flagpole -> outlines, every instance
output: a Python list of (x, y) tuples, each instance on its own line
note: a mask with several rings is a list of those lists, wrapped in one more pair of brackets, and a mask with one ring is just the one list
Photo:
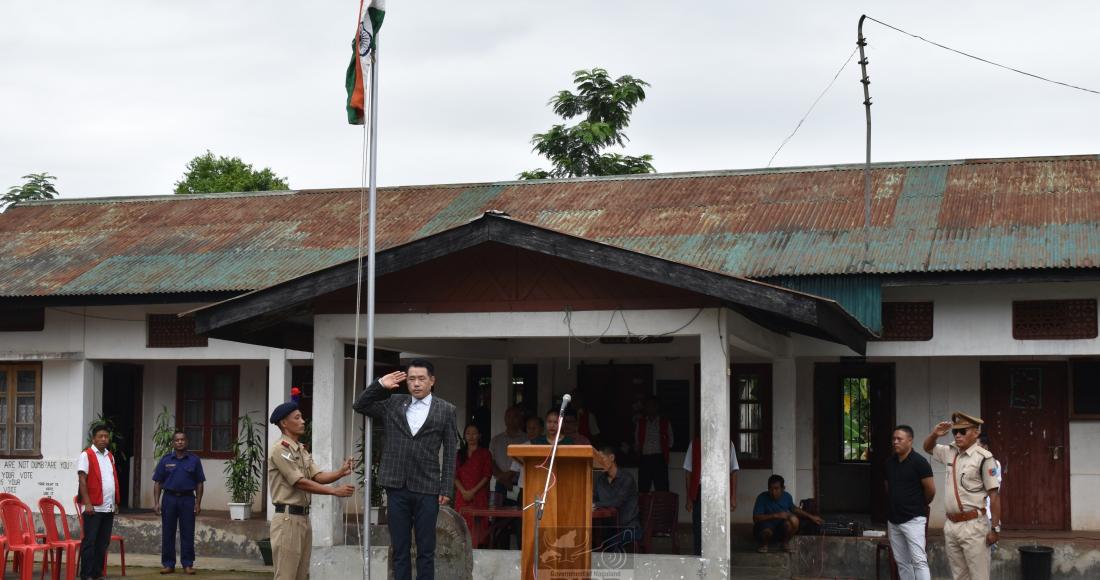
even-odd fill
[[(367, 286), (367, 302), (366, 309), (367, 327), (365, 380), (374, 375), (375, 303), (376, 206), (377, 147), (378, 135), (377, 113), (378, 107), (378, 47), (376, 41), (370, 55), (371, 60), (368, 122), (369, 126), (369, 200)], [(366, 509), (363, 522), (364, 568), (364, 579), (370, 580), (370, 551), (371, 547), (370, 534), (372, 442), (372, 419), (367, 415), (364, 433), (364, 445), (366, 464), (364, 469), (365, 477), (365, 503)]]

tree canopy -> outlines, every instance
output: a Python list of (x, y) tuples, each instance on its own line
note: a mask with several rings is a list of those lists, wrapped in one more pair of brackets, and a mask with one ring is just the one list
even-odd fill
[(236, 192), (287, 190), (289, 186), (287, 181), (277, 175), (268, 167), (258, 171), (254, 170), (251, 164), (244, 163), (239, 157), (216, 156), (208, 149), (205, 154), (195, 157), (187, 164), (185, 172), (181, 180), (175, 183), (175, 194)]
[(585, 176), (634, 174), (655, 172), (651, 155), (631, 156), (618, 153), (602, 153), (605, 148), (624, 145), (628, 139), (624, 132), (629, 125), (633, 109), (645, 99), (644, 87), (651, 86), (644, 81), (628, 75), (612, 80), (607, 71), (601, 68), (573, 72), (577, 93), (563, 89), (549, 101), (555, 113), (565, 120), (581, 117), (575, 125), (556, 124), (546, 132), (534, 135), (532, 140), (533, 150), (546, 157), (552, 163), (552, 168), (525, 171), (519, 175), (520, 179), (538, 179)]
[(53, 199), (59, 195), (52, 181), (57, 177), (44, 172), (25, 175), (21, 178), (26, 180), (24, 184), (10, 187), (4, 195), (0, 197), (0, 212), (13, 204), (25, 201)]

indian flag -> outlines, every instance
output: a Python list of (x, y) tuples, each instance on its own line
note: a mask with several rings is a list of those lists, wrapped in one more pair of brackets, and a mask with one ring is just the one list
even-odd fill
[(365, 102), (365, 79), (369, 77), (369, 71), (375, 57), (375, 51), (377, 44), (377, 35), (385, 16), (385, 0), (361, 0), (359, 26), (352, 44), (353, 54), (346, 73), (347, 107), (348, 120), (350, 124), (363, 125), (365, 118), (364, 110)]

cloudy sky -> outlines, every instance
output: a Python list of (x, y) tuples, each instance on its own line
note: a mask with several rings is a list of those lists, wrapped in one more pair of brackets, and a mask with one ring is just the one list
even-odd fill
[[(570, 88), (571, 71), (598, 66), (649, 81), (648, 99), (635, 111), (627, 154), (652, 153), (661, 172), (762, 167), (850, 53), (861, 13), (986, 58), (1100, 91), (1099, 1), (949, 1), (897, 2), (734, 0), (659, 2), (644, 0), (389, 0), (382, 34), (380, 185), (498, 181), (546, 164), (530, 152), (530, 137), (556, 121), (545, 102), (559, 89)], [(52, 172), (63, 197), (169, 194), (188, 160), (208, 149), (277, 171), (295, 188), (358, 186), (360, 182), (362, 131), (346, 124), (343, 81), (358, 9), (357, 0), (192, 0), (175, 2), (3, 0), (0, 4), (0, 187), (6, 189), (27, 172)], [(1100, 153), (1100, 95), (1053, 86), (954, 55), (868, 22), (875, 161)], [(773, 165), (782, 166), (862, 162), (864, 137), (859, 70), (854, 59)]]

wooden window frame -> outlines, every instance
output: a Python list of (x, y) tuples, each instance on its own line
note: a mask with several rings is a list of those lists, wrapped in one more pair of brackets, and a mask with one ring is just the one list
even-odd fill
[[(42, 431), (42, 365), (38, 363), (21, 363), (17, 364), (0, 364), (0, 372), (9, 373), (10, 379), (7, 384), (8, 414), (5, 424), (8, 430), (8, 451), (0, 453), (0, 458), (7, 459), (41, 459)], [(16, 429), (15, 419), (17, 411), (17, 372), (27, 370), (33, 370), (36, 376), (35, 393), (35, 404), (34, 431), (35, 445), (33, 449), (25, 451), (14, 451), (14, 445)]]
[[(738, 452), (738, 461), (740, 469), (771, 469), (773, 461), (773, 369), (770, 363), (757, 363), (753, 364), (731, 364), (730, 385), (731, 396), (730, 421), (730, 433)], [(759, 402), (762, 406), (761, 426), (759, 430), (741, 430), (739, 423), (739, 407), (742, 402)], [(760, 376), (760, 396), (759, 401), (742, 400), (737, 386), (738, 377), (747, 375)], [(743, 457), (740, 447), (740, 437), (743, 432), (760, 432), (760, 458)]]
[[(177, 376), (176, 427), (182, 430), (186, 428), (185, 420), (184, 375), (188, 373), (200, 373), (211, 376), (221, 371), (231, 371), (234, 380), (232, 399), (233, 405), (231, 431), (231, 441), (235, 441), (238, 436), (237, 421), (239, 417), (240, 393), (240, 377), (241, 367), (237, 365), (182, 365), (177, 367)], [(214, 451), (210, 449), (212, 428), (213, 400), (211, 393), (214, 384), (207, 379), (204, 383), (203, 412), (203, 444), (201, 449), (191, 447), (191, 451), (201, 458), (220, 459), (231, 459), (234, 455), (229, 451)]]

